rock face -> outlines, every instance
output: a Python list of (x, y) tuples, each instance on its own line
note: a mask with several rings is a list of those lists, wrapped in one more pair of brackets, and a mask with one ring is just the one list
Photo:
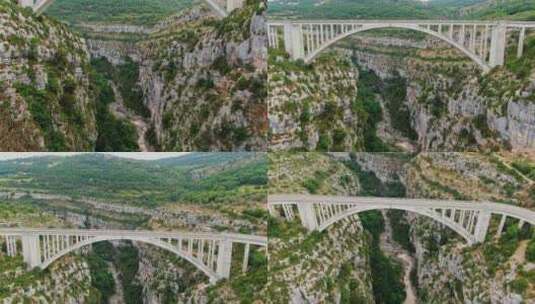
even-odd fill
[(89, 74), (89, 55), (83, 39), (70, 31), (63, 25), (44, 16), (37, 17), (9, 1), (1, 1), (0, 6), (0, 26), (2, 30), (0, 38), (0, 98), (2, 105), (0, 112), (0, 120), (4, 122), (0, 126), (0, 146), (2, 150), (22, 151), (27, 150), (37, 151), (44, 150), (92, 150), (96, 140), (95, 112), (94, 97), (90, 91)]
[[(270, 276), (264, 294), (269, 303), (348, 303), (349, 299), (354, 303), (373, 303), (368, 252), (368, 239), (357, 216), (329, 227), (324, 233), (307, 233), (298, 222), (275, 221), (270, 223), (276, 233), (269, 235), (269, 258)], [(269, 172), (270, 192), (275, 193), (306, 193), (354, 195), (361, 189), (358, 182), (344, 165), (323, 154), (315, 153), (274, 153), (269, 155), (271, 166)], [(311, 179), (316, 180), (318, 185), (314, 190), (306, 186)], [(318, 172), (325, 173), (322, 177)]]
[[(253, 1), (224, 19), (218, 19), (207, 8), (197, 7), (164, 21), (151, 29), (126, 25), (85, 25), (85, 30), (89, 31), (87, 42), (71, 32), (63, 25), (45, 17), (37, 17), (9, 1), (2, 1), (0, 8), (0, 25), (7, 30), (0, 35), (0, 99), (8, 101), (0, 110), (0, 118), (10, 123), (0, 125), (0, 144), (3, 150), (94, 150), (98, 135), (95, 119), (96, 108), (102, 100), (102, 84), (91, 82), (100, 76), (91, 68), (89, 53), (95, 58), (104, 57), (115, 66), (127, 63), (129, 67), (135, 66), (138, 75), (128, 87), (139, 86), (131, 96), (122, 96), (126, 105), (136, 109), (143, 114), (143, 120), (132, 121), (143, 140), (138, 140), (139, 149), (172, 151), (207, 150), (266, 150), (267, 110), (265, 102), (267, 91), (266, 85), (267, 55), (265, 25), (265, 2)], [(128, 77), (125, 73), (118, 73), (115, 78)], [(112, 73), (114, 69), (104, 64), (104, 68)], [(120, 116), (120, 120), (135, 120)]]
[[(288, 240), (282, 241), (276, 237), (270, 238), (270, 267), (274, 269), (267, 287), (269, 303), (340, 303), (347, 300), (351, 297), (355, 303), (374, 303), (372, 293), (369, 263), (367, 253), (367, 241), (358, 217), (346, 221), (340, 222), (327, 229), (327, 232), (320, 235), (308, 235), (304, 232), (294, 235)], [(331, 287), (326, 281), (332, 282)]]
[[(534, 295), (529, 291), (531, 284), (524, 290), (515, 287), (517, 282), (525, 280), (526, 275), (535, 265), (525, 259), (526, 246), (527, 240), (521, 240), (518, 234), (512, 230), (516, 224), (511, 223), (507, 232), (498, 240), (493, 238), (499, 219), (495, 218), (491, 224), (488, 241), (478, 246), (465, 246), (465, 241), (453, 232), (428, 219), (407, 214), (411, 227), (411, 241), (416, 249), (414, 255), (417, 261), (418, 296), (422, 302), (455, 303), (532, 303)], [(506, 169), (501, 159), (478, 154), (428, 153), (419, 156), (406, 166), (407, 173), (403, 177), (410, 197), (425, 197), (504, 201), (529, 208), (533, 208), (533, 200), (517, 199), (526, 197), (526, 191), (530, 192), (528, 183), (513, 172)]]
[(447, 44), (432, 38), (427, 38), (415, 41), (411, 38), (373, 38), (364, 36), (354, 38), (351, 43), (342, 46), (356, 48), (352, 51), (343, 52), (352, 55), (359, 65), (373, 71), (384, 80), (394, 75), (400, 75), (407, 80), (407, 92), (404, 104), (408, 106), (411, 116), (410, 123), (418, 135), (417, 147), (421, 150), (438, 151), (490, 150), (498, 148), (505, 148), (519, 150), (535, 148), (535, 79), (532, 75), (525, 78), (511, 73), (504, 68), (496, 69), (483, 76), (477, 66)]
[(362, 150), (363, 144), (362, 135), (363, 131), (360, 113), (354, 106), (357, 93), (358, 70), (347, 61), (328, 55), (320, 57), (310, 66), (300, 65), (289, 61), (282, 55), (273, 54), (270, 59), (269, 76), (269, 83), (270, 91), (268, 100), (270, 131), (270, 149), (276, 150), (297, 149), (313, 150), (318, 149), (337, 151)]
[(159, 27), (149, 38), (138, 43), (140, 54), (140, 82), (144, 95), (144, 102), (151, 112), (151, 120), (158, 145), (164, 150), (267, 150), (265, 135), (267, 120), (267, 110), (265, 104), (267, 90), (265, 85), (266, 71), (266, 41), (264, 8), (266, 4), (257, 2), (234, 12), (228, 17), (218, 21), (204, 9), (192, 9)]
[[(90, 300), (94, 300), (98, 293), (91, 285), (91, 276), (89, 268), (86, 262), (78, 257), (71, 257), (69, 256), (50, 266), (50, 272), (40, 275), (25, 272), (22, 260), (18, 269), (5, 271), (0, 277), (3, 282), (10, 282), (2, 286), (8, 297), (2, 297), (2, 303), (32, 302), (51, 303), (62, 303), (75, 304), (94, 303)], [(24, 285), (20, 286), (22, 281)]]

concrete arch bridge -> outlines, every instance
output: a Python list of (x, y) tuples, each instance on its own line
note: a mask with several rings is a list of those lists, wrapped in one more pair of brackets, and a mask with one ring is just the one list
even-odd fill
[(519, 31), (519, 36), (517, 52), (517, 57), (522, 57), (526, 30), (535, 28), (535, 22), (489, 21), (473, 21), (415, 20), (292, 20), (278, 21), (274, 20), (267, 22), (269, 46), (273, 48), (284, 47), (293, 60), (302, 59), (306, 62), (310, 62), (323, 51), (335, 43), (353, 34), (375, 29), (390, 28), (408, 29), (425, 33), (438, 38), (446, 42), (456, 48), (480, 66), (484, 73), (495, 67), (504, 65), (508, 31)]
[(535, 211), (507, 204), (487, 202), (447, 200), (393, 198), (373, 197), (317, 196), (313, 195), (269, 195), (268, 200), (268, 208), (271, 215), (276, 216), (282, 216), (289, 221), (298, 217), (304, 227), (311, 231), (317, 230), (322, 231), (331, 225), (352, 215), (371, 210), (394, 209), (411, 212), (428, 217), (450, 228), (463, 237), (469, 245), (483, 242), (486, 237), (492, 216), (500, 216), (500, 221), (496, 235), (501, 235), (508, 217), (518, 220), (519, 228), (528, 223), (535, 226)]
[[(219, 0), (201, 0), (205, 3), (220, 17), (226, 17), (231, 12), (235, 9), (243, 7), (244, 1), (246, 0), (225, 0), (225, 3), (221, 2), (220, 4)], [(36, 14), (40, 14), (44, 12), (55, 0), (18, 0), (19, 5), (26, 7), (31, 7)]]
[(241, 234), (217, 233), (169, 232), (121, 230), (85, 230), (63, 229), (43, 229), (18, 228), (14, 229), (0, 229), (0, 235), (5, 237), (7, 253), (10, 257), (17, 255), (18, 249), (17, 242), (21, 241), (21, 253), (25, 262), (30, 269), (37, 267), (43, 269), (47, 268), (50, 264), (68, 253), (94, 243), (102, 241), (127, 240), (146, 243), (169, 251), (190, 262), (207, 275), (212, 283), (230, 276), (233, 246), (237, 244), (244, 244), (244, 257), (242, 265), (242, 272), (247, 271), (250, 246), (267, 248), (267, 237)]

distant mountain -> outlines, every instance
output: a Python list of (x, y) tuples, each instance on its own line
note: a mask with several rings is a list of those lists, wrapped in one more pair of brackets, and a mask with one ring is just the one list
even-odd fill
[(281, 0), (269, 2), (268, 15), (272, 17), (293, 16), (305, 18), (325, 18), (342, 19), (355, 18), (372, 19), (374, 18), (387, 19), (414, 18), (423, 19), (440, 14), (440, 12), (434, 10), (425, 2), (414, 0), (361, 0), (357, 1), (351, 0)]
[(461, 16), (467, 16), (472, 18), (487, 19), (499, 19), (514, 20), (535, 21), (535, 1), (531, 0), (489, 0), (462, 8), (459, 12)]
[(46, 14), (75, 25), (85, 23), (108, 23), (151, 26), (168, 16), (176, 13), (187, 7), (192, 5), (193, 0), (123, 0), (119, 1), (99, 0), (57, 0), (47, 9)]
[(432, 0), (428, 1), (412, 0), (361, 0), (357, 1), (351, 0), (275, 0), (270, 3), (269, 10), (270, 16), (275, 17), (325, 18), (340, 19), (358, 18), (365, 19), (401, 19), (405, 18), (420, 19), (438, 18), (443, 19), (457, 19), (461, 18), (470, 19), (503, 19), (526, 20), (535, 20), (535, 1), (531, 0)]
[(152, 161), (155, 163), (166, 166), (182, 167), (186, 167), (197, 168), (205, 166), (220, 165), (224, 163), (232, 162), (240, 160), (253, 158), (257, 155), (256, 153), (242, 152), (214, 153), (205, 152), (207, 153), (192, 153), (177, 157), (164, 158)]
[(256, 188), (252, 192), (262, 192), (267, 182), (267, 162), (264, 154), (248, 153), (238, 153), (232, 156), (228, 153), (194, 153), (181, 157), (151, 161), (122, 158), (107, 154), (90, 153), (67, 157), (49, 156), (0, 161), (0, 189), (37, 190), (58, 194), (92, 197), (118, 202), (133, 202), (137, 204), (150, 204), (155, 205), (173, 201), (203, 203), (240, 200), (238, 193), (244, 188)]

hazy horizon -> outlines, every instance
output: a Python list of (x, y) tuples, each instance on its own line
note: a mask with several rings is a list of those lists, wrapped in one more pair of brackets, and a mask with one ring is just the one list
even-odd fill
[(0, 154), (0, 161), (33, 157), (54, 156), (70, 157), (73, 156), (87, 154), (105, 154), (123, 158), (126, 158), (140, 160), (154, 160), (166, 158), (179, 157), (190, 153), (192, 152), (5, 152)]

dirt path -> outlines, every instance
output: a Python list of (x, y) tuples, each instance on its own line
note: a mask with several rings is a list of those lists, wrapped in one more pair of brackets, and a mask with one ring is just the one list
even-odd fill
[(531, 184), (535, 183), (535, 181), (532, 180), (517, 169), (515, 168), (511, 165), (500, 155), (496, 153), (494, 154), (501, 162), (501, 163), (509, 169), (514, 171), (520, 175), (525, 181), (531, 185)]
[(410, 277), (410, 275), (414, 267), (414, 258), (409, 255), (405, 253), (399, 253), (397, 256), (402, 262), (404, 266), (404, 277), (403, 279), (405, 286), (406, 297), (403, 304), (413, 304), (417, 303), (416, 293), (412, 284)]
[(122, 286), (119, 275), (113, 263), (109, 262), (108, 261), (109, 271), (111, 272), (115, 282), (115, 294), (112, 295), (109, 299), (109, 304), (124, 304), (124, 298)]
[(525, 262), (525, 255), (528, 243), (529, 243), (529, 240), (522, 240), (524, 241), (520, 241), (520, 243), (515, 252), (510, 259), (511, 263), (512, 262), (514, 261), (517, 265), (522, 264)]
[(415, 263), (414, 259), (409, 253), (393, 240), (392, 235), (392, 229), (389, 218), (387, 215), (386, 211), (382, 211), (385, 227), (385, 231), (381, 234), (380, 239), (380, 246), (382, 251), (387, 255), (395, 258), (401, 261), (403, 269), (404, 275), (403, 280), (405, 287), (406, 297), (403, 304), (414, 304), (418, 303), (417, 300), (415, 289), (410, 278), (410, 275), (414, 267)]
[(115, 102), (109, 105), (109, 109), (117, 118), (124, 119), (129, 121), (133, 124), (136, 129), (138, 137), (137, 143), (141, 152), (153, 151), (145, 140), (145, 134), (148, 129), (148, 125), (144, 118), (134, 113), (127, 108), (124, 104), (123, 99), (115, 84), (110, 81), (110, 86), (111, 86), (115, 96)]
[(379, 101), (383, 114), (384, 112), (383, 119), (377, 125), (377, 135), (384, 141), (395, 146), (403, 151), (408, 152), (417, 152), (417, 147), (408, 138), (402, 135), (399, 131), (392, 127), (390, 115), (386, 107), (384, 99), (379, 95), (377, 94), (375, 99)]

